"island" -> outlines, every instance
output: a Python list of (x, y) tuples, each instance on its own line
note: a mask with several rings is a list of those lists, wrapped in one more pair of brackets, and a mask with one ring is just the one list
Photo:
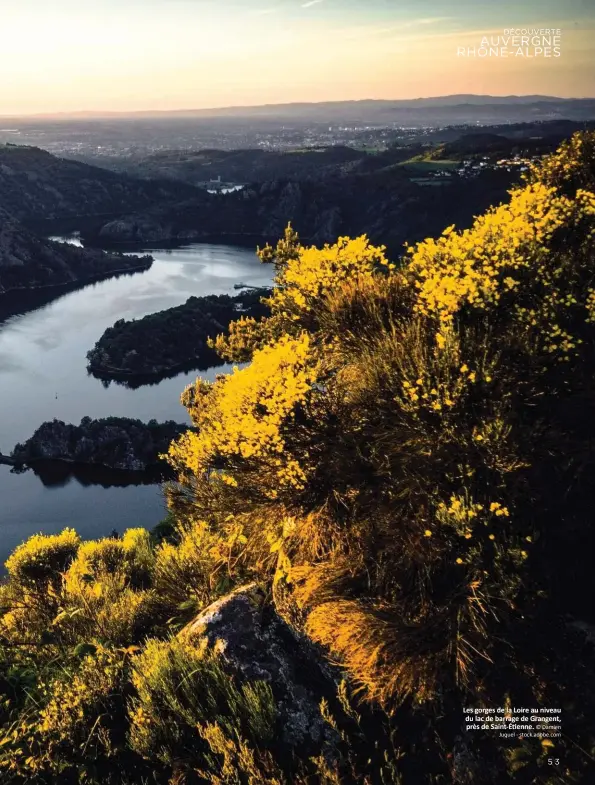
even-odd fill
[(124, 382), (131, 386), (153, 382), (184, 371), (201, 370), (222, 365), (224, 361), (207, 345), (207, 340), (227, 330), (230, 323), (241, 316), (262, 317), (269, 315), (269, 308), (261, 300), (270, 293), (270, 289), (246, 287), (240, 295), (210, 295), (202, 297), (190, 297), (184, 304), (135, 320), (127, 321), (121, 318), (112, 327), (108, 328), (87, 355), (88, 371), (100, 379)]
[(43, 423), (25, 443), (16, 445), (9, 458), (5, 458), (4, 462), (17, 468), (34, 468), (38, 463), (54, 461), (103, 467), (124, 472), (145, 472), (164, 464), (159, 456), (167, 451), (170, 442), (188, 430), (189, 426), (170, 421), (159, 423), (154, 419), (146, 423), (135, 419), (115, 417), (94, 420), (85, 416), (79, 425), (68, 424), (56, 419)]

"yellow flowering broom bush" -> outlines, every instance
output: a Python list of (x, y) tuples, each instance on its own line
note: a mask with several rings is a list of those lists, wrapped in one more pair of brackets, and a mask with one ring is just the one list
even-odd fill
[[(539, 622), (547, 591), (555, 608), (566, 606), (567, 580), (577, 561), (559, 523), (568, 515), (560, 501), (572, 486), (579, 506), (587, 488), (573, 477), (578, 462), (586, 473), (590, 455), (578, 423), (590, 418), (591, 400), (586, 393), (591, 364), (595, 221), (592, 165), (593, 134), (574, 139), (531, 174), (531, 182), (511, 190), (511, 201), (478, 217), (471, 228), (460, 233), (450, 226), (441, 237), (409, 247), (400, 268), (386, 264), (382, 249), (372, 249), (363, 238), (321, 250), (300, 248), (294, 232), (263, 256), (278, 266), (270, 319), (253, 326), (255, 355), (279, 345), (280, 324), (291, 336), (307, 334), (315, 375), (297, 421), (282, 415), (281, 428), (291, 425), (282, 444), (289, 461), (298, 455), (302, 479), (287, 496), (272, 497), (297, 517), (297, 524), (281, 540), (276, 582), (295, 603), (290, 619), (305, 618), (304, 629), (343, 663), (367, 696), (389, 708), (411, 701), (434, 701), (445, 688), (476, 694), (498, 660), (524, 676), (526, 689), (537, 690), (538, 677), (510, 653), (511, 640)], [(235, 507), (257, 509), (275, 474), (266, 460), (258, 461), (260, 472), (226, 462), (225, 477), (201, 470), (183, 443), (173, 465), (187, 464), (193, 475), (193, 504), (218, 495), (221, 480), (228, 484)], [(250, 476), (251, 498), (232, 494)], [(566, 556), (553, 571), (550, 561), (561, 546)], [(185, 500), (172, 496), (173, 509), (183, 516)], [(321, 534), (312, 533), (312, 520), (320, 520)], [(216, 415), (208, 400), (202, 416)], [(589, 566), (582, 564), (583, 581), (588, 580)], [(244, 358), (250, 339), (244, 331)], [(349, 247), (351, 265), (342, 257)], [(253, 398), (255, 408), (267, 399)]]
[[(595, 409), (593, 370), (595, 366), (595, 133), (578, 134), (530, 172), (525, 183), (511, 190), (509, 202), (488, 211), (463, 232), (449, 226), (441, 236), (407, 248), (398, 265), (365, 238), (343, 239), (321, 249), (303, 247), (291, 227), (277, 246), (260, 250), (261, 261), (276, 265), (268, 319), (239, 321), (212, 343), (225, 358), (250, 364), (210, 383), (197, 379), (181, 396), (196, 428), (173, 443), (167, 456), (177, 478), (164, 489), (174, 526), (167, 541), (154, 546), (137, 529), (120, 540), (81, 545), (72, 531), (24, 544), (9, 560), (7, 582), (0, 590), (1, 679), (7, 699), (0, 771), (11, 771), (11, 761), (43, 761), (37, 741), (68, 691), (55, 669), (89, 654), (95, 663), (135, 645), (117, 704), (126, 742), (92, 747), (97, 771), (109, 772), (114, 760), (129, 781), (165, 783), (285, 783), (289, 765), (299, 783), (430, 785), (463, 781), (509, 785), (557, 785), (562, 774), (547, 767), (548, 755), (562, 759), (564, 782), (583, 783), (595, 756), (595, 695), (580, 627), (590, 615)], [(337, 769), (327, 756), (289, 762), (274, 744), (274, 711), (266, 687), (237, 683), (172, 632), (212, 600), (245, 581), (258, 581), (294, 633), (313, 640), (345, 677), (334, 698), (344, 713), (339, 723), (323, 708), (343, 747)], [(510, 705), (562, 707), (564, 736), (545, 744), (537, 738), (499, 739), (493, 731), (466, 735), (462, 729), (463, 707), (494, 708)], [(79, 726), (64, 719), (59, 756), (70, 775), (79, 767)]]

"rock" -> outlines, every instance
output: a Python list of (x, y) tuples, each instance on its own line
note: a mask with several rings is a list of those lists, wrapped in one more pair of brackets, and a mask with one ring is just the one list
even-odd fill
[(130, 220), (117, 220), (109, 222), (102, 227), (99, 233), (99, 237), (102, 239), (129, 241), (137, 239), (137, 228), (134, 222)]
[(341, 235), (342, 219), (342, 215), (341, 211), (337, 206), (321, 212), (319, 225), (314, 235), (312, 236), (311, 241), (314, 245), (322, 246), (326, 243), (332, 243)]
[(151, 240), (166, 238), (166, 233), (162, 226), (157, 222), (153, 224), (146, 219), (138, 219), (134, 218), (117, 220), (108, 223), (99, 231), (99, 237), (104, 240), (122, 242), (133, 242), (138, 243), (147, 242)]
[(474, 180), (460, 179), (438, 188), (424, 188), (409, 181), (400, 166), (390, 166), (386, 170), (367, 172), (297, 181), (274, 178), (259, 183), (255, 181), (239, 192), (224, 194), (203, 193), (178, 204), (162, 204), (106, 223), (98, 234), (82, 232), (86, 242), (101, 245), (104, 241), (151, 242), (184, 242), (194, 230), (205, 241), (219, 240), (228, 242), (240, 239), (252, 245), (276, 242), (290, 221), (304, 244), (334, 242), (338, 236), (367, 236), (375, 244), (386, 245), (390, 255), (401, 255), (405, 240), (410, 243), (441, 232), (446, 224), (453, 223), (462, 228), (470, 225), (474, 215), (505, 197), (513, 179), (509, 172), (490, 172)]
[(278, 703), (284, 742), (292, 747), (300, 746), (300, 756), (310, 750), (318, 750), (328, 742), (336, 741), (335, 732), (323, 719), (320, 708), (321, 695), (336, 694), (336, 685), (328, 667), (308, 640), (297, 636), (276, 612), (273, 605), (268, 602), (264, 591), (256, 584), (249, 584), (239, 588), (209, 606), (179, 634), (187, 639), (196, 641), (197, 645), (206, 639), (207, 647), (219, 655), (229, 670), (241, 680), (260, 680), (268, 682)]

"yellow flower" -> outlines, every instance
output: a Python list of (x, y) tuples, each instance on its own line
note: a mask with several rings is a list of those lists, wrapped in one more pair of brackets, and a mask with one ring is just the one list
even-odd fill
[[(167, 458), (175, 469), (189, 469), (198, 475), (220, 461), (230, 459), (283, 461), (277, 472), (279, 483), (301, 488), (305, 481), (305, 474), (291, 457), (285, 455), (285, 443), (282, 432), (285, 419), (291, 417), (297, 405), (304, 403), (316, 377), (316, 362), (310, 357), (311, 339), (306, 332), (297, 338), (284, 336), (275, 343), (255, 352), (251, 365), (222, 377), (212, 385), (198, 380), (190, 395), (184, 394), (189, 402), (188, 408), (198, 432), (188, 431), (177, 441), (171, 444)], [(224, 472), (221, 478), (227, 485), (234, 486), (235, 479), (230, 472)]]

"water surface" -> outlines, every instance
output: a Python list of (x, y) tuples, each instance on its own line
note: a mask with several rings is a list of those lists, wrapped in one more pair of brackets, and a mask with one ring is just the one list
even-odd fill
[[(173, 250), (142, 250), (156, 259), (150, 270), (99, 282), (60, 296), (48, 304), (11, 316), (0, 325), (0, 452), (9, 453), (17, 442), (25, 441), (43, 421), (55, 418), (78, 424), (82, 417), (126, 416), (142, 419), (189, 421), (178, 399), (182, 390), (198, 376), (196, 371), (134, 390), (112, 382), (109, 387), (86, 372), (86, 354), (107, 327), (120, 318), (136, 318), (183, 303), (190, 295), (237, 294), (233, 287), (240, 282), (255, 286), (270, 285), (272, 269), (261, 264), (253, 251), (230, 246), (195, 244)], [(155, 485), (117, 487), (108, 476), (101, 486), (82, 476), (61, 477), (50, 483), (31, 472), (12, 474), (9, 467), (0, 466), (0, 564), (19, 543), (36, 532), (53, 533), (71, 525), (85, 537), (97, 537), (132, 526), (154, 526), (163, 516), (164, 510), (160, 487)], [(229, 365), (199, 373), (207, 379), (230, 369)]]

